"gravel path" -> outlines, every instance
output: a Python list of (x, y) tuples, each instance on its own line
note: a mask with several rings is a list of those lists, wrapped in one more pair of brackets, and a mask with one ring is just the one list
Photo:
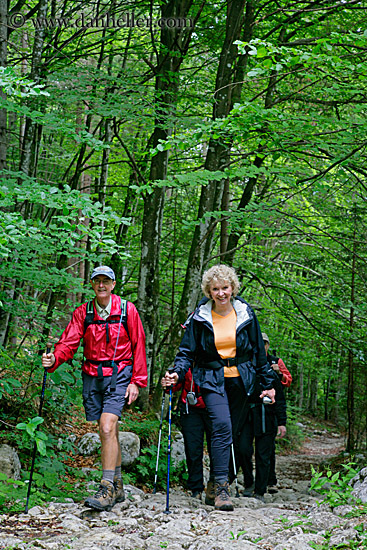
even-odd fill
[(48, 506), (31, 508), (28, 515), (0, 515), (0, 550), (10, 549), (83, 550), (121, 549), (132, 550), (158, 550), (165, 548), (172, 550), (226, 550), (230, 549), (251, 550), (310, 550), (311, 545), (321, 550), (352, 540), (357, 544), (359, 535), (355, 528), (364, 518), (347, 519), (344, 515), (352, 509), (346, 506), (331, 510), (326, 506), (317, 504), (321, 497), (309, 493), (310, 469), (312, 464), (316, 467), (327, 459), (338, 454), (343, 448), (343, 440), (338, 434), (315, 431), (307, 436), (300, 453), (277, 457), (277, 470), (279, 482), (279, 493), (265, 496), (265, 504), (253, 498), (235, 498), (233, 486), (233, 500), (235, 508), (233, 512), (217, 512), (181, 490), (173, 489), (170, 494), (169, 513), (166, 513), (166, 495), (162, 493), (151, 495), (131, 486), (127, 486), (128, 498), (124, 503), (118, 504), (109, 512), (98, 513), (76, 503), (53, 503)]

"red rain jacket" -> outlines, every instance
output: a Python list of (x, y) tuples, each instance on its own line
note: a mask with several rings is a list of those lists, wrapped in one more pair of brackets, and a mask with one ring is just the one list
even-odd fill
[(281, 358), (280, 359), (279, 357), (278, 362), (279, 369), (283, 376), (282, 381), (283, 386), (287, 387), (291, 387), (290, 386), (292, 382), (292, 376)]
[[(122, 371), (126, 365), (130, 365), (133, 357), (133, 372), (131, 382), (140, 387), (147, 387), (147, 369), (145, 345), (145, 333), (137, 309), (131, 302), (127, 302), (127, 325), (130, 332), (128, 336), (122, 323), (121, 324), (115, 359), (118, 366), (118, 372)], [(92, 376), (97, 376), (97, 364), (90, 362), (113, 361), (119, 327), (119, 323), (108, 324), (109, 320), (120, 318), (121, 312), (121, 298), (117, 295), (112, 294), (111, 314), (102, 325), (94, 324), (89, 325), (84, 336), (84, 351), (85, 361), (83, 361), (82, 370)], [(63, 333), (59, 341), (55, 346), (54, 353), (56, 360), (53, 366), (47, 372), (52, 372), (63, 363), (73, 358), (83, 337), (87, 303), (84, 303), (73, 312), (72, 318)], [(112, 376), (112, 367), (103, 367), (103, 376)], [(94, 305), (94, 319), (103, 320), (97, 313)], [(109, 342), (107, 342), (107, 329), (109, 337)]]

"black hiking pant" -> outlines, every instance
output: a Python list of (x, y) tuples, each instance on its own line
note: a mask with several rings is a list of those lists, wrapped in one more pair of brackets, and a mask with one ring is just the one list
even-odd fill
[(202, 395), (206, 405), (211, 422), (212, 430), (212, 435), (211, 456), (213, 464), (213, 470), (214, 478), (218, 480), (231, 480), (231, 471), (232, 459), (231, 446), (232, 442), (237, 440), (237, 434), (245, 421), (248, 413), (248, 408), (246, 392), (242, 381), (240, 377), (234, 377), (232, 378), (225, 378), (225, 391), (223, 395), (212, 391), (201, 389)]
[[(244, 477), (245, 488), (249, 488), (255, 484), (254, 492), (259, 495), (264, 495), (267, 489), (271, 460), (276, 432), (276, 422), (275, 415), (269, 405), (265, 405), (258, 403), (250, 406), (246, 420), (243, 425), (240, 434), (236, 437), (234, 446), (235, 450), (237, 471), (241, 466)], [(253, 459), (255, 449), (255, 481), (253, 471)]]
[[(204, 443), (204, 435), (206, 439), (209, 457), (211, 453), (211, 426), (209, 417), (206, 409), (195, 407), (188, 407), (188, 415), (185, 406), (182, 402), (180, 408), (180, 423), (184, 441), (186, 460), (188, 471), (188, 476), (187, 487), (192, 491), (197, 491), (201, 492), (204, 490), (203, 467)], [(212, 476), (212, 466), (210, 458), (211, 474)]]

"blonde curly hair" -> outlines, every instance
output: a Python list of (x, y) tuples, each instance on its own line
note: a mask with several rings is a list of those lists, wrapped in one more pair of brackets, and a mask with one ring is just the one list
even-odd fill
[(233, 292), (233, 296), (236, 296), (238, 293), (240, 285), (237, 275), (235, 271), (232, 267), (227, 266), (223, 264), (218, 264), (205, 271), (202, 278), (202, 282), (201, 287), (203, 292), (206, 297), (211, 298), (210, 290), (210, 286), (213, 281), (223, 282), (224, 281), (229, 283), (232, 287)]

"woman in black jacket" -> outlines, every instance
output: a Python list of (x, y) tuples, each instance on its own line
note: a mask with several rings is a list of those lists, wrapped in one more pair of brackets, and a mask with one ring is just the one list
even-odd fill
[(258, 375), (262, 390), (260, 397), (269, 396), (274, 403), (275, 392), (272, 386), (273, 378), (269, 376), (265, 351), (260, 328), (254, 311), (242, 298), (236, 297), (239, 289), (239, 281), (233, 268), (223, 265), (216, 265), (203, 274), (202, 289), (209, 300), (196, 309), (189, 322), (175, 359), (174, 373), (167, 371), (162, 382), (166, 386), (183, 381), (187, 371), (192, 367), (194, 381), (200, 388), (212, 425), (212, 434), (211, 451), (215, 484), (215, 508), (219, 510), (233, 510), (233, 505), (230, 499), (228, 479), (232, 434), (237, 432), (247, 411), (247, 399), (254, 391), (256, 375)]

